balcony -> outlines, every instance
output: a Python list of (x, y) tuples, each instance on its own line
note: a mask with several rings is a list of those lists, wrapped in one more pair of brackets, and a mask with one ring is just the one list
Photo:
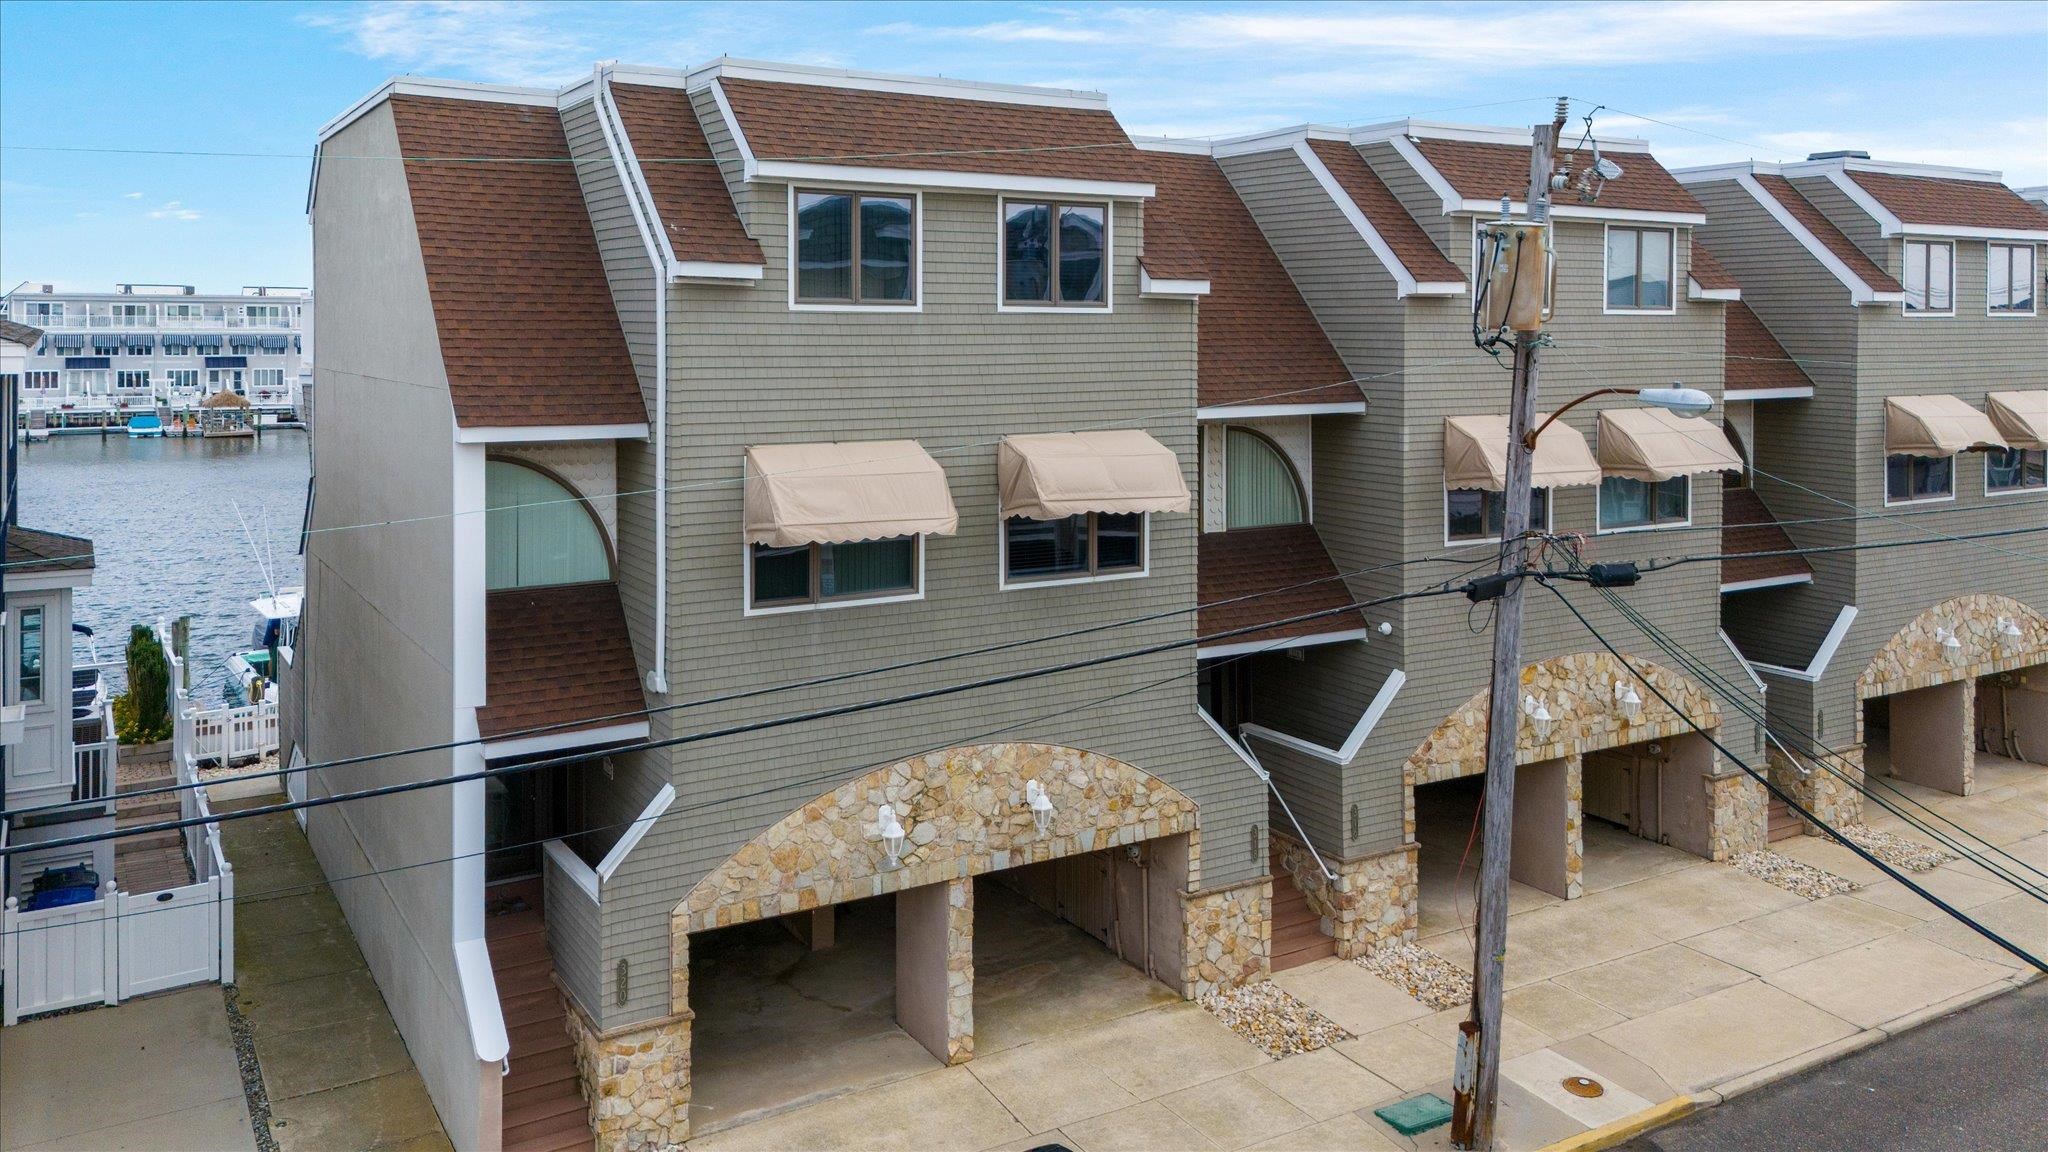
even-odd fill
[(111, 702), (107, 702), (95, 713), (73, 721), (74, 774), (71, 800), (75, 803), (112, 801), (117, 787), (118, 743), (114, 731)]

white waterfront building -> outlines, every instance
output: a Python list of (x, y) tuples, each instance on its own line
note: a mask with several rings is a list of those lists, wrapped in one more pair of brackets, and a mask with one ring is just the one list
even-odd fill
[(22, 421), (29, 426), (105, 426), (148, 411), (173, 416), (194, 411), (206, 396), (225, 390), (244, 396), (258, 413), (281, 417), (298, 412), (302, 375), (310, 375), (313, 301), (309, 289), (252, 285), (235, 294), (205, 294), (188, 285), (117, 284), (113, 292), (67, 292), (33, 280), (20, 285), (4, 297), (4, 317), (46, 333), (26, 357), (20, 394)]

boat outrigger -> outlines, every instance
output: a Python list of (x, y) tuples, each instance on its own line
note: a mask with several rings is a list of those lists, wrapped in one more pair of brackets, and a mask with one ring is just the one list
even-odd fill
[(258, 618), (252, 628), (250, 648), (227, 657), (229, 676), (226, 692), (231, 704), (251, 703), (267, 694), (267, 690), (254, 687), (259, 681), (268, 686), (277, 681), (275, 657), (282, 655), (286, 660), (295, 641), (304, 590), (302, 586), (287, 586), (275, 594), (250, 601), (249, 606)]

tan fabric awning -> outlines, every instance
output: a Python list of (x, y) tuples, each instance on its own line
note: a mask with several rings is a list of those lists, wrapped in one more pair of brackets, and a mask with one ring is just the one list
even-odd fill
[(813, 543), (846, 543), (919, 534), (948, 535), (957, 529), (957, 515), (942, 467), (913, 440), (767, 445), (748, 447), (745, 459), (745, 537), (748, 543), (782, 547)]
[(1994, 392), (1987, 395), (1987, 410), (1989, 417), (2004, 437), (2010, 447), (2035, 450), (2048, 449), (2048, 390)]
[(1192, 502), (1175, 453), (1139, 429), (1022, 435), (1005, 438), (999, 448), (999, 479), (1002, 514), (1049, 521), (1083, 513), (1186, 512)]
[(2006, 443), (1989, 417), (1953, 395), (1924, 395), (1887, 398), (1885, 444), (1888, 453), (1938, 457), (1976, 449), (2005, 447)]
[[(1501, 491), (1505, 486), (1510, 417), (1503, 415), (1446, 417), (1444, 427), (1444, 475), (1447, 488)], [(1599, 484), (1603, 472), (1581, 432), (1560, 421), (1543, 430), (1532, 459), (1532, 485), (1541, 489)], [(1535, 425), (1540, 426), (1548, 414), (1537, 414)]]
[(1607, 410), (1600, 413), (1599, 458), (1605, 476), (1657, 482), (1702, 472), (1744, 470), (1742, 459), (1720, 427), (1703, 419), (1682, 417), (1662, 408), (1639, 407)]

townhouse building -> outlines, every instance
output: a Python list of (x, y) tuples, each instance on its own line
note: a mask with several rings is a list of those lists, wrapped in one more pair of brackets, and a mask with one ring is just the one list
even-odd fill
[[(1266, 972), (1268, 787), (1197, 705), (1198, 525), (1201, 248), (1152, 216), (1171, 158), (1136, 149), (1097, 95), (718, 61), (694, 72), (608, 68), (561, 92), (395, 80), (325, 128), (312, 192), (316, 290), (324, 303), (316, 489), (300, 641), (282, 687), (290, 764), (439, 744), (439, 750), (307, 773), (291, 786), (303, 796), (543, 762), (543, 768), (307, 812), (313, 840), (391, 1008), (457, 1145), (659, 1142), (748, 1115), (729, 1056), (730, 1013), (765, 990), (747, 957), (763, 931), (880, 952), (878, 997), (893, 997), (892, 1036), (866, 1068), (970, 1059), (977, 1031), (1032, 1008), (1029, 996), (976, 994), (1026, 968), (1002, 963), (1004, 920), (1051, 914), (1081, 927), (1175, 995), (1195, 996)], [(962, 693), (953, 687), (1125, 651), (1145, 654)], [(813, 1037), (796, 1033), (775, 1078), (800, 1095)], [(1324, 352), (1316, 382), (1342, 392), (1344, 367)], [(815, 711), (815, 719), (696, 739)]]
[(1875, 160), (1862, 153), (1832, 153), (1794, 164), (1749, 163), (1687, 170), (1677, 176), (1709, 210), (1705, 239), (1743, 286), (1745, 303), (1810, 382), (1811, 395), (1756, 403), (1745, 419), (1753, 496), (1784, 521), (1783, 530), (1812, 553), (1810, 581), (1760, 585), (1730, 598), (1725, 627), (1767, 682), (1771, 724), (1798, 737), (1772, 752), (1773, 773), (1831, 823), (1856, 821), (1866, 774), (1893, 776), (1960, 795), (1971, 792), (1978, 751), (2039, 763), (2048, 752), (2048, 629), (2048, 551), (2034, 532), (2048, 524), (2048, 321), (2040, 302), (2048, 213), (1989, 172)]

